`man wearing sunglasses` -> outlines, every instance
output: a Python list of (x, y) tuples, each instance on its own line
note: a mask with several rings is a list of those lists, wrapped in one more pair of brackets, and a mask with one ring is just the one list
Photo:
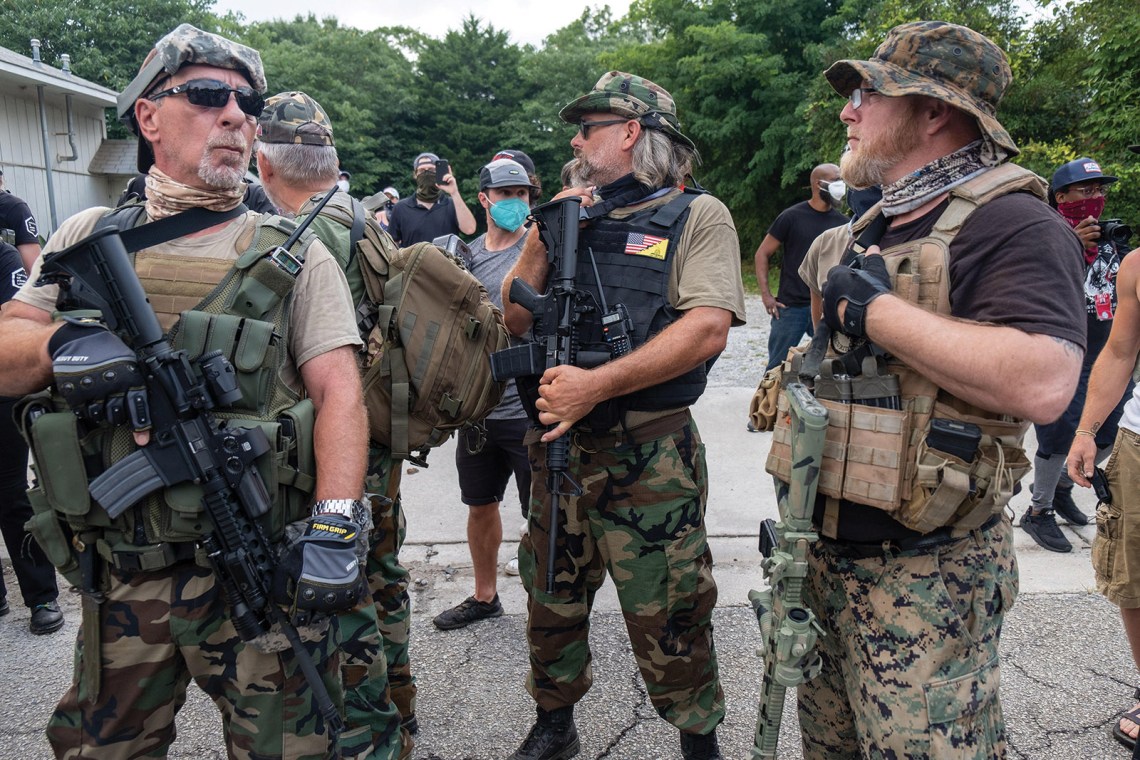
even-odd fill
[[(75, 680), (50, 719), (47, 734), (57, 757), (165, 756), (174, 737), (174, 719), (191, 678), (219, 705), (225, 720), (228, 755), (243, 758), (322, 758), (335, 752), (335, 731), (323, 717), (295, 653), (276, 626), (245, 642), (200, 541), (213, 530), (198, 486), (185, 482), (150, 493), (113, 519), (86, 494), (89, 479), (137, 446), (152, 444), (147, 405), (155, 392), (139, 376), (134, 352), (100, 322), (78, 314), (53, 322), (58, 287), (38, 284), (40, 264), (51, 253), (79, 242), (98, 224), (129, 228), (202, 208), (228, 215), (202, 229), (133, 253), (135, 270), (170, 341), (191, 359), (214, 350), (230, 359), (241, 396), (220, 412), (236, 426), (258, 426), (267, 433), (270, 450), (254, 460), (266, 488), (266, 511), (258, 519), (269, 543), (285, 550), (289, 563), (278, 564), (270, 602), (291, 611), (316, 610), (314, 566), (337, 567), (340, 579), (326, 573), (330, 612), (354, 597), (360, 581), (352, 537), (359, 533), (367, 429), (354, 353), (361, 346), (345, 276), (326, 248), (310, 235), (287, 250), (279, 248), (293, 228), (239, 205), (266, 82), (258, 51), (184, 24), (159, 40), (119, 102), (120, 116), (138, 137), (139, 170), (147, 173), (147, 202), (112, 213), (97, 207), (70, 218), (56, 232), (25, 286), (0, 316), (0, 340), (7, 348), (0, 374), (0, 395), (20, 395), (51, 386), (50, 411), (36, 418), (69, 420), (61, 429), (39, 423), (30, 432), (34, 450), (52, 451), (49, 459), (36, 458), (40, 481), (32, 492), (36, 538), (72, 584), (84, 590), (83, 620), (77, 647)], [(315, 623), (301, 628), (311, 660), (334, 704), (341, 700), (338, 661), (328, 628)], [(304, 539), (283, 546), (286, 526)], [(70, 466), (60, 467), (59, 454), (71, 452)]]
[[(725, 345), (730, 326), (745, 322), (738, 239), (729, 212), (717, 199), (692, 187), (691, 170), (697, 155), (693, 142), (682, 133), (673, 99), (665, 89), (641, 77), (613, 70), (601, 77), (591, 91), (562, 108), (559, 118), (579, 128), (570, 143), (579, 165), (573, 173), (592, 184), (565, 189), (554, 198), (580, 198), (584, 219), (577, 251), (577, 288), (597, 305), (581, 316), (580, 343), (617, 356), (597, 367), (556, 366), (537, 377), (517, 380), (530, 415), (547, 428), (527, 435), (533, 471), (528, 531), (520, 546), (520, 570), (529, 594), (528, 637), (531, 670), (526, 686), (537, 704), (537, 721), (514, 756), (515, 760), (547, 760), (573, 757), (580, 747), (572, 710), (592, 684), (588, 633), (591, 604), (607, 573), (614, 579), (635, 656), (655, 710), (679, 731), (682, 755), (687, 759), (720, 757), (715, 730), (725, 716), (711, 624), (717, 594), (704, 520), (707, 492), (704, 448), (689, 409), (705, 390), (708, 369)], [(550, 516), (545, 443), (570, 435), (567, 475), (582, 486), (582, 493), (561, 498), (553, 594), (543, 579), (549, 558)], [(504, 317), (511, 332), (523, 337), (533, 316), (508, 297), (513, 278), (521, 278), (537, 291), (546, 291), (550, 269), (541, 236), (533, 230), (503, 286)], [(629, 314), (630, 353), (608, 352), (602, 320), (623, 324), (618, 304)]]
[[(814, 523), (820, 537), (809, 549), (805, 600), (824, 628), (818, 644), (823, 670), (798, 689), (803, 753), (808, 760), (877, 757), (1004, 757), (1007, 738), (999, 701), (999, 637), (1003, 620), (1017, 593), (1012, 524), (1003, 511), (1028, 466), (1022, 438), (1030, 422), (1049, 422), (1065, 409), (1076, 385), (1085, 343), (1079, 243), (1062, 219), (1045, 204), (1045, 184), (1035, 175), (1008, 162), (1019, 150), (995, 114), (1012, 76), (1006, 56), (991, 40), (965, 27), (929, 20), (894, 27), (870, 60), (841, 60), (825, 71), (828, 82), (847, 102), (840, 113), (851, 149), (841, 160), (842, 178), (857, 189), (881, 184), (883, 200), (856, 223), (841, 264), (830, 269), (823, 289), (824, 319), (834, 334), (824, 361), (852, 370), (852, 387), (863, 380), (898, 384), (896, 408), (840, 400), (828, 390), (839, 384), (815, 383), (817, 395), (830, 414), (828, 439), (836, 432), (845, 445), (824, 447)], [(788, 481), (787, 454), (774, 434), (768, 469)]]

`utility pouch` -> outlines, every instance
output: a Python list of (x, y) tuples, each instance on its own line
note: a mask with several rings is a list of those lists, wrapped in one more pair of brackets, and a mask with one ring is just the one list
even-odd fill
[[(852, 405), (817, 398), (818, 402), (828, 410), (828, 427), (826, 431), (817, 493), (838, 498), (842, 495), (844, 471), (846, 462)], [(766, 471), (784, 483), (790, 483), (793, 462), (791, 446), (790, 409), (785, 393), (780, 392), (778, 400), (778, 411), (770, 449), (766, 464)]]
[(773, 430), (776, 424), (778, 409), (778, 399), (781, 393), (781, 377), (783, 373), (783, 363), (768, 371), (761, 380), (751, 400), (749, 410), (749, 419), (754, 429), (763, 432)]

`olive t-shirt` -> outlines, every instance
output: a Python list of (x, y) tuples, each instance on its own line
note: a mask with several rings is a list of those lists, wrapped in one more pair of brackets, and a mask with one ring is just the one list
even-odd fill
[[(295, 283), (289, 333), (289, 359), (283, 373), (283, 381), (298, 393), (302, 387), (298, 368), (314, 357), (344, 345), (358, 347), (362, 345), (356, 326), (354, 309), (343, 272), (320, 240), (314, 240), (307, 249), (305, 264)], [(218, 231), (196, 237), (180, 238), (146, 250), (167, 255), (207, 258), (235, 259), (249, 244), (261, 214), (249, 212)], [(89, 234), (109, 209), (96, 207), (77, 214), (64, 222), (45, 247), (45, 254), (66, 248)], [(43, 257), (36, 261), (28, 280), (13, 299), (48, 312), (55, 311), (58, 288), (52, 285), (35, 287)]]
[[(1085, 301), (1082, 286), (1085, 264), (1080, 244), (1062, 218), (1043, 201), (1029, 193), (1019, 192), (995, 198), (972, 213), (951, 243), (949, 260), (951, 314), (955, 317), (1016, 328), (1031, 334), (1045, 334), (1085, 347)], [(838, 536), (841, 540), (867, 542), (918, 535), (878, 509), (843, 500), (839, 513)], [(948, 200), (920, 218), (888, 230), (880, 243), (882, 249), (926, 237), (948, 205)], [(817, 520), (821, 518), (821, 505), (817, 505)]]

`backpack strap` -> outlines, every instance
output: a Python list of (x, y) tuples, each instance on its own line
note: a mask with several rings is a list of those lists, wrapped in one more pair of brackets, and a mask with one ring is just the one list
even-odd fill
[(352, 224), (350, 229), (349, 248), (349, 257), (346, 269), (351, 265), (356, 255), (357, 244), (363, 239), (365, 227), (365, 210), (363, 206), (356, 198), (350, 197), (353, 214)]
[(112, 226), (118, 227), (125, 248), (129, 253), (159, 245), (229, 221), (246, 213), (248, 209), (242, 204), (228, 211), (218, 212), (202, 208), (193, 208), (166, 218), (145, 224), (137, 224), (145, 212), (144, 204), (132, 204), (112, 211), (98, 222), (97, 229)]

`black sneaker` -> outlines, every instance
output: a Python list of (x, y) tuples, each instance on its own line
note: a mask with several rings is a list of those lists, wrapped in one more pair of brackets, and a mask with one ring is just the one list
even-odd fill
[(433, 619), (434, 626), (442, 630), (451, 630), (461, 628), (477, 621), (501, 616), (504, 612), (497, 594), (491, 602), (481, 602), (473, 597), (469, 597), (455, 607), (441, 613)]
[(1020, 521), (1020, 525), (1038, 545), (1047, 550), (1060, 553), (1066, 553), (1072, 551), (1072, 546), (1056, 524), (1054, 513), (1052, 509), (1045, 509), (1035, 516), (1032, 512), (1032, 508), (1028, 508)]
[(4, 598), (0, 598), (0, 617), (7, 615), (10, 611), (10, 606), (6, 597), (2, 597)]
[(416, 735), (419, 729), (418, 722), (416, 715), (414, 713), (402, 719), (402, 727), (411, 735)]
[(681, 732), (680, 737), (681, 750), (684, 760), (722, 760), (715, 731), (705, 735), (692, 734)]
[(1072, 486), (1068, 488), (1059, 488), (1055, 490), (1052, 503), (1056, 514), (1063, 518), (1072, 525), (1085, 525), (1089, 524), (1089, 518), (1078, 508), (1073, 499), (1072, 492)]
[(35, 635), (43, 635), (52, 633), (60, 629), (64, 623), (64, 619), (57, 602), (53, 601), (35, 606), (32, 611), (29, 627), (30, 632)]
[(537, 707), (538, 718), (522, 744), (508, 760), (567, 760), (577, 755), (580, 749), (579, 739), (573, 719), (573, 707), (565, 707), (549, 712)]

